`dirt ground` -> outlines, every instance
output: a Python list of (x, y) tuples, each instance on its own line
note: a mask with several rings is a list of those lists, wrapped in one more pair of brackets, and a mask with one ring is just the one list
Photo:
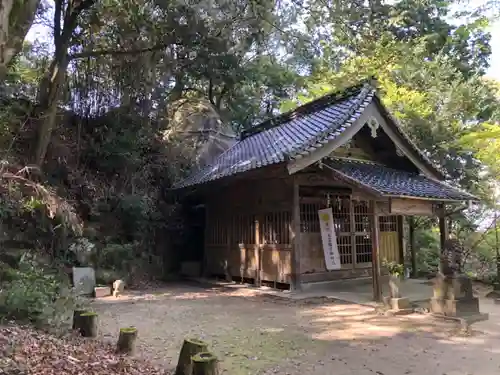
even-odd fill
[(109, 297), (93, 303), (94, 310), (99, 311), (101, 334), (106, 339), (115, 341), (120, 327), (136, 326), (139, 333), (137, 355), (147, 358), (167, 370), (175, 367), (180, 348), (185, 337), (200, 338), (208, 342), (221, 361), (222, 374), (235, 375), (259, 374), (362, 375), (366, 374), (393, 375), (411, 374), (420, 375), (491, 375), (500, 373), (500, 307), (489, 300), (481, 300), (481, 311), (490, 313), (490, 321), (474, 324), (472, 335), (467, 337), (460, 334), (455, 323), (433, 319), (425, 315), (414, 314), (402, 317), (388, 317), (377, 314), (371, 307), (330, 300), (292, 301), (263, 295), (259, 292), (248, 288), (227, 289), (185, 284), (172, 286), (152, 292), (134, 293), (117, 298)]

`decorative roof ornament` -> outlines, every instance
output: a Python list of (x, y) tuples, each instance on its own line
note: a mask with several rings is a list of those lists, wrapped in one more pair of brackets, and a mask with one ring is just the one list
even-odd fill
[(371, 131), (371, 134), (372, 138), (376, 138), (377, 136), (377, 130), (380, 126), (380, 125), (376, 119), (372, 117), (368, 120), (367, 124)]

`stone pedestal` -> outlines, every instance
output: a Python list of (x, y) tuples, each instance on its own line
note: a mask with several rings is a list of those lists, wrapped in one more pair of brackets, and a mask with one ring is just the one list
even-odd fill
[(383, 298), (385, 306), (390, 309), (393, 310), (403, 310), (410, 309), (411, 305), (409, 299), (404, 297), (395, 298), (389, 297), (391, 296), (387, 296)]
[(390, 296), (393, 298), (400, 298), (401, 296), (401, 291), (400, 293), (401, 285), (401, 281), (400, 277), (391, 275), (389, 278), (389, 284)]
[(389, 296), (384, 296), (383, 299), (384, 304), (387, 309), (386, 314), (389, 315), (394, 315), (409, 314), (413, 312), (409, 299), (401, 296), (401, 277), (392, 275), (390, 275), (388, 280), (389, 292)]
[(432, 313), (453, 317), (470, 316), (470, 315), (479, 314), (479, 299), (473, 296), (472, 283), (471, 279), (464, 275), (452, 275), (450, 276), (438, 275), (435, 280), (434, 289), (434, 294), (430, 302), (430, 308)]
[(107, 286), (99, 286), (94, 288), (94, 296), (95, 298), (99, 298), (106, 297), (111, 295), (111, 288)]

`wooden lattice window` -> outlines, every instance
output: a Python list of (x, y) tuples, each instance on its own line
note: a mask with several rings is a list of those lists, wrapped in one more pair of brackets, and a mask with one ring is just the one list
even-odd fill
[(371, 229), (371, 215), (369, 208), (369, 201), (355, 201), (353, 204), (354, 213), (355, 233), (354, 237), (355, 243), (356, 264), (363, 263), (370, 263), (372, 260), (372, 252)]
[(318, 210), (321, 209), (321, 205), (318, 201), (313, 203), (300, 203), (300, 222), (301, 232), (306, 233), (319, 233), (320, 231), (319, 219), (318, 214)]
[(332, 210), (334, 225), (337, 234), (342, 233), (351, 233), (351, 202), (349, 196), (334, 196), (330, 202)]
[(227, 245), (228, 234), (231, 230), (231, 221), (223, 217), (216, 216), (209, 219), (207, 223), (207, 243), (213, 245)]
[(369, 206), (368, 201), (355, 201), (353, 205), (354, 211), (355, 232), (371, 233)]
[[(350, 196), (338, 196), (330, 195), (330, 206), (332, 210), (334, 225), (337, 233), (347, 232), (351, 232), (350, 207)], [(308, 233), (320, 233), (320, 227), (318, 213), (320, 209), (326, 208), (327, 197), (325, 193), (325, 197), (322, 199), (324, 203), (317, 202), (309, 203), (300, 203), (300, 209), (301, 223), (300, 221), (301, 232)]]
[(290, 244), (290, 236), (291, 216), (291, 212), (287, 211), (268, 213), (264, 215), (262, 224), (260, 225), (262, 236), (262, 240), (267, 244)]
[(352, 236), (348, 235), (344, 236), (337, 236), (337, 244), (339, 252), (341, 263), (342, 264), (352, 264)]
[(255, 219), (254, 215), (237, 215), (234, 219), (234, 242), (245, 245), (251, 244), (255, 244)]
[(372, 263), (372, 246), (371, 237), (367, 235), (356, 235), (355, 238), (356, 260), (356, 263)]
[(379, 219), (379, 226), (380, 232), (396, 232), (398, 231), (397, 226), (397, 217), (395, 216), (381, 216)]

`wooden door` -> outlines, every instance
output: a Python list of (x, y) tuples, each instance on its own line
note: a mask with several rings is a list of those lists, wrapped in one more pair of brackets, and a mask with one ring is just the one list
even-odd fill
[(380, 238), (380, 260), (384, 261), (401, 263), (403, 261), (400, 259), (399, 238), (399, 232), (397, 216), (382, 216), (379, 218)]

